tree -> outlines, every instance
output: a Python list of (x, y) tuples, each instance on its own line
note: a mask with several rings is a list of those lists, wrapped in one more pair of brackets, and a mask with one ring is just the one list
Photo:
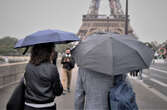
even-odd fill
[(16, 44), (17, 40), (17, 38), (7, 36), (0, 39), (0, 55), (10, 55), (8, 56), (13, 55), (20, 55), (20, 52), (18, 50), (14, 49), (14, 45)]

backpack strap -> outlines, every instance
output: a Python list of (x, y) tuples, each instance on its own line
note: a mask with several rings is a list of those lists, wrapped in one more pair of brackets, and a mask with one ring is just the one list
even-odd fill
[(123, 74), (119, 75), (112, 76), (112, 85), (115, 86), (124, 80), (125, 80), (125, 78)]
[(115, 84), (115, 77), (116, 76), (112, 75), (112, 85), (114, 88)]

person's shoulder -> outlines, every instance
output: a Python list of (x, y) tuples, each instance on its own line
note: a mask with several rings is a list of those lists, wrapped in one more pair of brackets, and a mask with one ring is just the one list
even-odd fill
[(29, 63), (27, 63), (26, 68), (26, 69), (30, 69), (35, 67), (33, 64)]
[(38, 64), (38, 68), (42, 68), (46, 70), (51, 70), (56, 68), (57, 67), (53, 64), (46, 62), (48, 63), (43, 63), (39, 65)]
[(56, 65), (49, 63), (44, 63), (43, 66), (47, 66), (48, 69), (57, 69)]
[(49, 68), (51, 72), (58, 73), (58, 70), (56, 65), (52, 64), (48, 64)]
[(49, 73), (52, 77), (52, 75), (57, 75), (58, 74), (58, 70), (56, 65), (50, 63), (46, 63), (42, 65), (44, 66), (46, 67), (44, 67), (47, 72), (48, 70), (48, 75)]
[(50, 69), (51, 77), (59, 77), (59, 73), (56, 65), (52, 64), (48, 64), (50, 65)]
[(53, 70), (57, 69), (57, 66), (53, 64), (49, 64), (51, 69), (55, 69)]

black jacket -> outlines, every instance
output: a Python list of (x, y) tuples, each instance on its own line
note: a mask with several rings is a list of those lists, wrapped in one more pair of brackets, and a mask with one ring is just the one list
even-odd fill
[[(70, 70), (73, 69), (75, 65), (75, 61), (73, 57), (72, 56), (68, 57), (67, 58), (65, 54), (62, 58), (61, 63), (62, 65), (63, 63), (63, 68), (68, 69), (66, 70)], [(64, 61), (68, 58), (70, 61), (71, 62), (68, 62)]]
[(48, 63), (43, 63), (38, 66), (36, 66), (32, 64), (29, 63), (26, 68), (26, 71), (24, 76), (25, 78), (25, 102), (32, 103), (40, 103), (38, 104), (53, 102), (55, 97), (56, 96), (60, 96), (62, 94), (63, 90), (62, 83), (61, 85), (59, 74), (56, 66), (52, 64)]

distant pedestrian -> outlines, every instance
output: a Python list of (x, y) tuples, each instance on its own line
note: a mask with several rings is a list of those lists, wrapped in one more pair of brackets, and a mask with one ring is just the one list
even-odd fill
[(143, 73), (142, 69), (140, 69), (139, 72), (139, 79), (142, 80), (143, 79), (142, 75)]
[(131, 78), (133, 75), (134, 71), (131, 71), (130, 74)]
[(31, 52), (31, 58), (29, 63), (27, 64), (24, 77), (25, 81), (25, 105), (24, 110), (56, 110), (56, 105), (54, 101), (55, 97), (61, 95), (63, 91), (63, 87), (62, 87), (57, 68), (55, 65), (51, 64), (52, 60), (52, 55), (54, 52), (54, 44), (50, 43), (46, 44), (38, 44), (33, 46)]
[(72, 74), (72, 69), (74, 68), (75, 64), (74, 58), (72, 57), (71, 52), (69, 48), (67, 48), (65, 52), (65, 56), (64, 54), (61, 61), (62, 66), (63, 64), (62, 71), (62, 82), (64, 90), (65, 91), (71, 92), (70, 91), (71, 80)]
[(130, 76), (135, 77), (137, 77), (139, 73), (139, 69), (135, 70), (134, 70), (130, 72)]
[(139, 71), (141, 70), (137, 69), (135, 72), (135, 77), (137, 77), (139, 75)]

